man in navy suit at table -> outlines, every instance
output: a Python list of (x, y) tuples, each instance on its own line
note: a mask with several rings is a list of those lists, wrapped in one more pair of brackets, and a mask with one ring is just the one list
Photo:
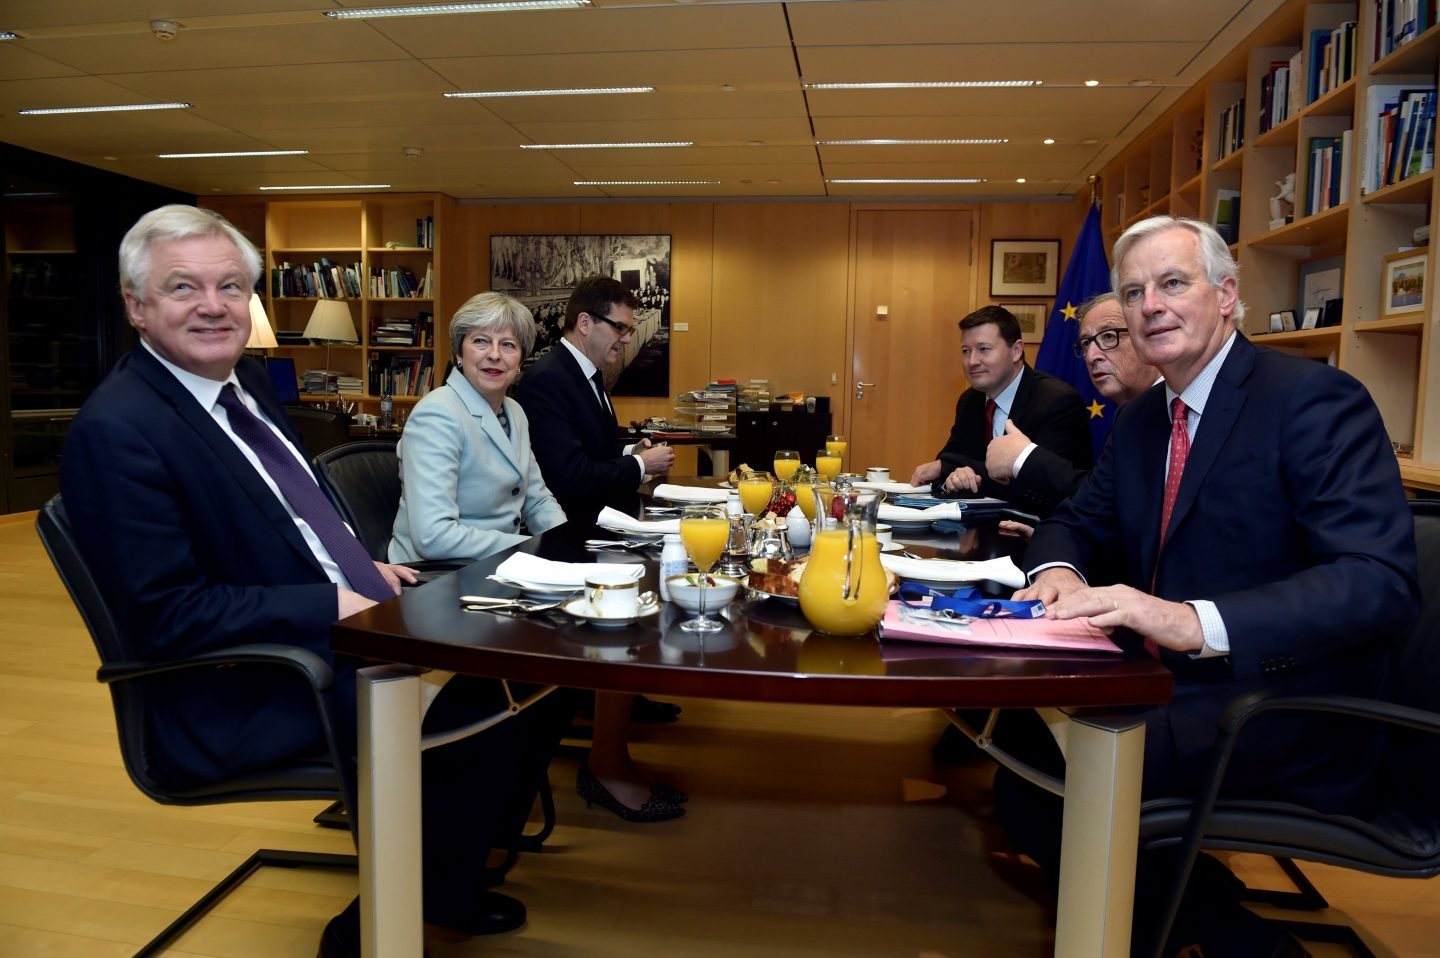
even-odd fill
[[(1176, 676), (1173, 702), (1146, 712), (1143, 798), (1195, 795), (1225, 705), (1251, 689), (1282, 689), (1293, 694), (1376, 693), (1383, 678), (1389, 636), (1418, 615), (1415, 545), (1397, 465), (1377, 408), (1360, 382), (1324, 363), (1256, 347), (1238, 330), (1243, 313), (1234, 259), (1212, 225), (1157, 216), (1130, 227), (1116, 243), (1112, 279), (1136, 354), (1159, 369), (1164, 379), (1120, 410), (1110, 439), (1089, 479), (1037, 529), (1023, 560), (1032, 584), (1016, 597), (1044, 600), (1052, 618), (1088, 617), (1096, 626), (1141, 640)], [(1321, 718), (1265, 717), (1263, 732), (1244, 739), (1225, 783), (1228, 794), (1302, 800), (1322, 808), (1343, 809), (1364, 780), (1356, 765), (1374, 743)], [(1293, 939), (1239, 907), (1232, 877), (1215, 860), (1202, 857), (1170, 941), (1177, 948), (1199, 941), (1206, 956), (1301, 955)], [(1018, 777), (1003, 769), (996, 777), (996, 810), (1020, 849), (1049, 869), (1057, 867), (1059, 813)], [(1154, 853), (1142, 857), (1137, 885), (1137, 928), (1154, 913), (1150, 893), (1165, 886), (1163, 860)], [(1092, 588), (1085, 577), (1099, 560), (1120, 579)]]
[[(353, 756), (356, 730), (355, 673), (361, 661), (330, 652), (330, 624), (395, 595), (415, 574), (403, 566), (372, 562), (323, 496), (263, 365), (242, 357), (250, 330), (248, 301), (262, 268), (259, 252), (234, 226), (213, 212), (176, 204), (147, 213), (127, 232), (120, 249), (120, 281), (128, 315), (141, 340), (89, 397), (66, 436), (60, 475), (64, 503), (80, 550), (139, 658), (158, 662), (254, 642), (294, 645), (317, 653), (334, 667), (333, 703), (341, 749)], [(503, 844), (522, 827), (549, 759), (574, 707), (564, 696), (554, 695), (483, 733), (425, 753), (423, 815), (426, 937), (450, 941), (517, 928), (526, 920), (522, 903), (486, 889), (485, 860), (492, 846)], [(149, 724), (160, 746), (149, 757), (156, 775), (176, 787), (194, 786), (328, 751), (308, 687), (237, 681), (240, 668), (222, 668), (209, 677), (194, 671), (151, 679)], [(457, 676), (438, 690), (424, 718), (425, 731), (453, 728), (504, 710), (504, 695), (494, 680)], [(328, 923), (321, 940), (320, 958), (359, 955), (358, 901)], [(354, 765), (342, 769), (348, 795), (355, 795)]]
[(579, 282), (568, 301), (560, 342), (523, 372), (514, 394), (530, 422), (532, 447), (547, 485), (571, 521), (591, 522), (605, 505), (633, 512), (637, 503), (636, 490), (650, 476), (667, 471), (674, 463), (674, 450), (668, 446), (653, 446), (648, 438), (628, 446), (624, 441), (604, 384), (604, 370), (618, 363), (626, 343), (635, 333), (636, 295), (614, 278), (592, 275)]

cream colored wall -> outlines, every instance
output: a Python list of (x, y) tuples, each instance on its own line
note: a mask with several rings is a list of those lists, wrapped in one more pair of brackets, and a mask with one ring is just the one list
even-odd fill
[[(671, 394), (703, 385), (714, 377), (769, 378), (773, 390), (830, 395), (837, 419), (846, 382), (846, 320), (852, 281), (851, 234), (855, 205), (842, 203), (632, 204), (486, 205), (461, 203), (455, 207), (446, 245), (446, 284), (454, 303), (488, 287), (490, 235), (516, 233), (668, 233), (672, 238), (672, 325), (688, 324), (687, 330), (671, 332)], [(1085, 203), (1077, 202), (1001, 202), (966, 204), (979, 211), (973, 308), (989, 303), (990, 239), (1060, 239), (1062, 268), (1083, 218)], [(672, 412), (672, 397), (617, 397), (615, 407), (621, 422)], [(924, 204), (904, 204), (905, 208), (926, 208)]]

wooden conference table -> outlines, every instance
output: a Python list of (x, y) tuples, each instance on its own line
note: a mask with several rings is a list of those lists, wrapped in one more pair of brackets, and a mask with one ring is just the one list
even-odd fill
[[(359, 698), (362, 829), (359, 837), (364, 954), (369, 958), (422, 954), (420, 839), (420, 670), (437, 669), (558, 686), (651, 694), (789, 703), (894, 707), (1064, 707), (1075, 709), (1070, 722), (1060, 897), (1055, 954), (1064, 958), (1128, 957), (1144, 729), (1134, 717), (1106, 714), (1105, 709), (1167, 702), (1172, 694), (1171, 674), (1148, 656), (1074, 656), (946, 649), (906, 656), (870, 637), (834, 637), (812, 633), (797, 608), (774, 599), (734, 603), (725, 611), (731, 628), (700, 638), (677, 627), (688, 615), (674, 605), (623, 630), (600, 630), (560, 614), (518, 618), (461, 611), (459, 595), (511, 595), (512, 591), (486, 578), (509, 552), (470, 565), (336, 624), (331, 631), (334, 649), (387, 664), (361, 670)], [(961, 534), (903, 537), (913, 551), (955, 558), (987, 558), (1016, 546), (985, 525)], [(634, 562), (636, 555), (585, 551), (582, 541), (597, 530), (564, 525), (516, 547), (554, 560)], [(647, 558), (645, 588), (655, 588), (654, 561)]]

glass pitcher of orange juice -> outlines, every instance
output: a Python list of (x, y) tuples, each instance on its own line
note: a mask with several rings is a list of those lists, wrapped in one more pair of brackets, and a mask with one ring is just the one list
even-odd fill
[(875, 533), (878, 506), (884, 498), (884, 493), (850, 493), (843, 498), (843, 514), (835, 518), (834, 525), (817, 522), (817, 531), (812, 541), (810, 558), (801, 577), (798, 592), (801, 611), (816, 631), (839, 635), (856, 635), (868, 632), (883, 618), (888, 600), (888, 585)]

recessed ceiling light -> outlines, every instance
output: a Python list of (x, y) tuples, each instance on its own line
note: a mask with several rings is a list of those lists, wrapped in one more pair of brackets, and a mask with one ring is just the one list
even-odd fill
[(138, 111), (180, 109), (191, 108), (191, 103), (175, 102), (165, 103), (129, 104), (77, 107), (21, 109), (15, 112), (21, 115), (48, 115)]
[(1014, 88), (1038, 86), (1043, 82), (1038, 80), (966, 80), (968, 81), (878, 82), (844, 82), (804, 83), (806, 89), (826, 90), (899, 89), (991, 88)]
[(669, 148), (688, 147), (694, 144), (690, 141), (675, 141), (671, 142), (630, 142), (608, 143), (571, 143), (549, 144), (521, 144), (519, 148), (527, 150), (603, 149), (660, 148)]
[(263, 191), (306, 191), (329, 190), (375, 190), (392, 188), (390, 184), (332, 184), (330, 185), (297, 185), (275, 186), (262, 186), (257, 189)]
[(1098, 140), (1094, 138), (1087, 138), (1080, 141), (1082, 145), (1094, 145), (1098, 144)]
[(681, 186), (704, 185), (719, 185), (721, 181), (717, 180), (666, 181), (662, 180), (654, 180), (632, 181), (617, 180), (607, 181), (602, 180), (598, 181), (572, 181), (574, 186)]
[(1018, 184), (1023, 184), (1027, 182), (1026, 178), (1020, 177), (1021, 178), (1016, 178), (1015, 182)]
[(569, 88), (522, 90), (449, 92), (441, 94), (447, 98), (500, 98), (511, 97), (627, 94), (650, 93), (655, 91), (653, 86), (633, 86), (627, 87), (593, 88)]
[(944, 138), (922, 139), (881, 139), (866, 139), (816, 140), (817, 145), (833, 145), (837, 146), (856, 145), (999, 145), (1009, 143), (1009, 138)]
[(1042, 141), (1044, 145), (1054, 145), (1057, 141), (1053, 138), (1046, 138)]
[(1087, 87), (1096, 87), (1100, 85), (1100, 80), (1090, 79), (1092, 80), (1086, 80), (1084, 85)]
[(827, 178), (825, 182), (835, 184), (972, 184), (988, 182), (982, 178), (901, 178), (841, 179)]
[(338, 9), (324, 11), (322, 15), (332, 19), (369, 19), (380, 18), (536, 10), (586, 7), (592, 5), (591, 0), (494, 0), (494, 2), (469, 2), (442, 4), (427, 4), (386, 7)]
[(157, 154), (157, 158), (168, 159), (208, 158), (247, 157), (308, 155), (309, 150), (262, 150), (254, 151), (206, 152)]

